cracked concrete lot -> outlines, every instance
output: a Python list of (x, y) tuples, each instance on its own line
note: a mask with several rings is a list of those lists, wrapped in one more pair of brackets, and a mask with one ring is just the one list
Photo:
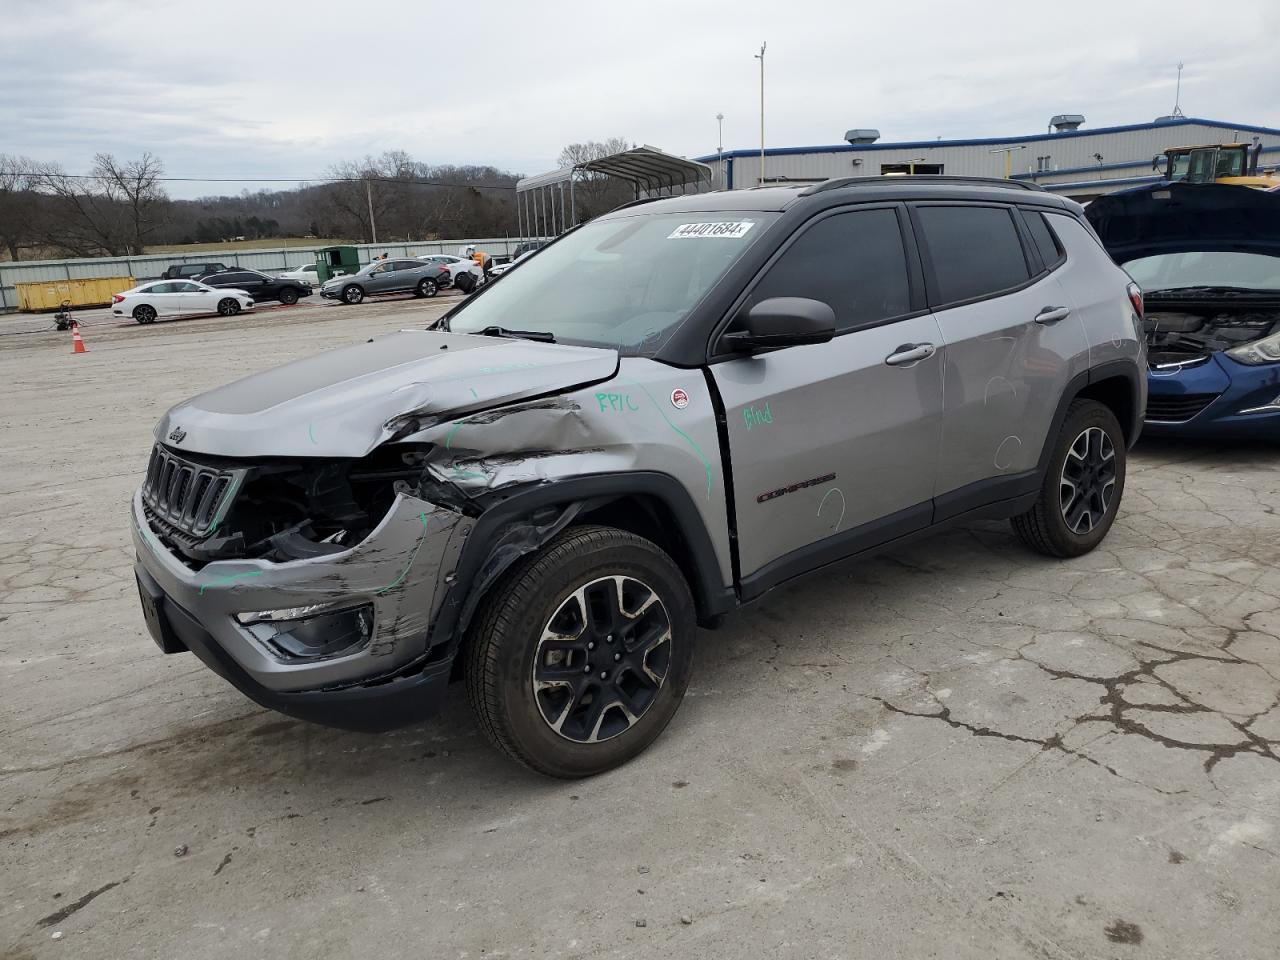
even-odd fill
[(256, 368), (435, 317), (444, 304), (400, 301), (349, 309), (317, 306), (253, 317), (86, 329), (90, 354), (73, 357), (65, 333), (6, 337), (0, 345), (0, 672), (0, 957), (433, 957), (1206, 958), (1273, 959), (1280, 938), (1280, 455), (1274, 447), (1144, 443), (1132, 457), (1121, 517), (1100, 550), (1075, 562), (1050, 562), (1018, 547), (1004, 524), (982, 524), (811, 578), (772, 594), (701, 640), (690, 696), (666, 734), (635, 763), (589, 782), (557, 783), (517, 770), (486, 745), (456, 687), (434, 723), (375, 737), (337, 732), (263, 712), (187, 655), (162, 657), (144, 631), (132, 577), (126, 506), (146, 463), (152, 424), (171, 403)]

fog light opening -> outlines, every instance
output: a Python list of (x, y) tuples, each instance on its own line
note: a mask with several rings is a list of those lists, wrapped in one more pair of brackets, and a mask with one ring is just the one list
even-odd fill
[(310, 661), (335, 658), (356, 652), (369, 644), (374, 628), (374, 612), (372, 603), (342, 608), (323, 604), (237, 614), (236, 619), (265, 647), (277, 658), (287, 661)]

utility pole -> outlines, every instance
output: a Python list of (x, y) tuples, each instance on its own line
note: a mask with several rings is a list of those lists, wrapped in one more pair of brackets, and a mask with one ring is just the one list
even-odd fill
[(371, 243), (377, 245), (376, 225), (374, 221), (374, 213), (371, 195), (371, 180), (366, 177), (366, 189), (368, 209), (370, 219), (371, 233)]
[(719, 160), (720, 184), (721, 189), (725, 189), (725, 176), (723, 154), (723, 126), (724, 114), (721, 112), (716, 115), (719, 127), (718, 142), (718, 147), (717, 151)]
[(764, 61), (767, 42), (762, 42), (759, 54), (754, 55), (760, 62), (760, 132), (761, 136), (760, 159), (760, 185), (765, 184), (765, 123), (764, 100)]

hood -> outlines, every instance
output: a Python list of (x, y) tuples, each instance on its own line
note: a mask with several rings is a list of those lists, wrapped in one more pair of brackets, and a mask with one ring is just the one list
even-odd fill
[(1099, 197), (1087, 206), (1085, 213), (1111, 257), (1119, 264), (1159, 254), (1194, 252), (1241, 252), (1280, 256), (1280, 194), (1240, 186), (1211, 184), (1160, 183)]
[(233, 457), (360, 457), (388, 438), (408, 420), (419, 419), (422, 426), (523, 399), (568, 390), (613, 377), (619, 364), (614, 350), (431, 331), (405, 330), (350, 347), (329, 351), (256, 374), (198, 396), (171, 409), (156, 426), (155, 438), (183, 451)]

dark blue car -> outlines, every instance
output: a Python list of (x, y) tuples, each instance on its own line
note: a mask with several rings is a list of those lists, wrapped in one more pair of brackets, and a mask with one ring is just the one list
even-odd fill
[(1144, 435), (1280, 440), (1280, 194), (1230, 185), (1161, 183), (1103, 197), (1090, 204), (1086, 213), (1111, 256), (1143, 287), (1149, 387)]

